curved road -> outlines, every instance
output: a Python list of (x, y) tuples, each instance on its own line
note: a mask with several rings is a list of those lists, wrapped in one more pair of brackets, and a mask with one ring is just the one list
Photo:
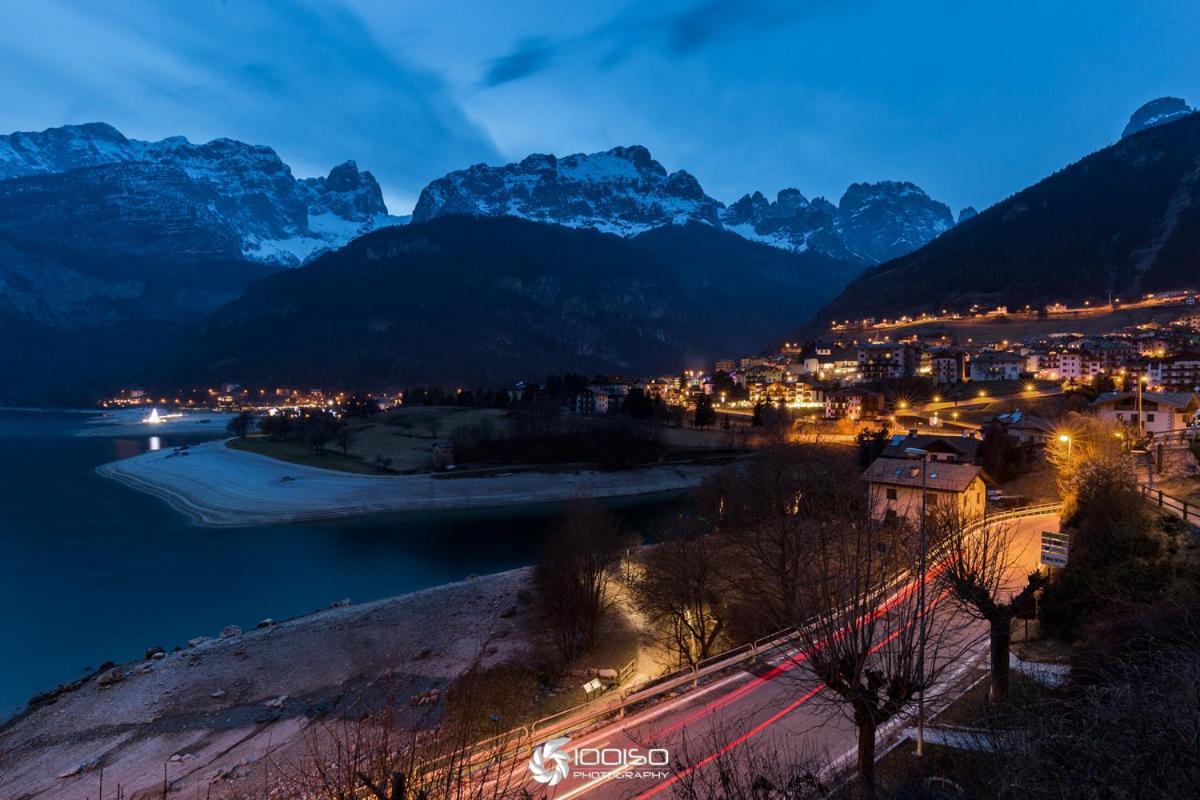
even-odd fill
[[(815, 677), (805, 669), (803, 652), (780, 653), (773, 662), (733, 674), (605, 726), (570, 742), (564, 750), (573, 757), (582, 748), (664, 748), (672, 757), (696, 769), (712, 769), (714, 760), (736, 759), (738, 752), (757, 746), (795, 754), (798, 759), (817, 759), (822, 763), (839, 766), (854, 758), (857, 737), (852, 723), (828, 697)], [(542, 790), (552, 800), (672, 797), (679, 777), (655, 767), (609, 768), (572, 766), (571, 774), (551, 790), (530, 781), (527, 788), (537, 797)], [(937, 704), (938, 695), (956, 687), (969, 670), (986, 665), (987, 625), (957, 609), (944, 595), (928, 591), (933, 626), (939, 614), (953, 614), (954, 630), (940, 657), (955, 662), (945, 670), (943, 680), (927, 694), (927, 706)], [(1015, 587), (1038, 564), (1041, 530), (1058, 530), (1058, 515), (1046, 515), (1011, 522), (1011, 579)], [(890, 730), (912, 720), (899, 718), (881, 732), (881, 739)]]

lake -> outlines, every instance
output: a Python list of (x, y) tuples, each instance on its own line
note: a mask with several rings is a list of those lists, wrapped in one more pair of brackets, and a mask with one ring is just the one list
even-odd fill
[[(214, 636), (228, 623), (250, 628), (266, 616), (279, 620), (324, 608), (337, 600), (367, 601), (532, 563), (559, 522), (561, 506), (547, 505), (478, 511), (383, 514), (354, 519), (241, 528), (202, 528), (157, 499), (96, 475), (99, 464), (143, 453), (151, 447), (151, 436), (79, 436), (89, 418), (86, 414), (0, 411), (0, 451), (5, 465), (0, 490), (0, 636), (6, 656), (0, 663), (0, 720), (22, 709), (31, 695), (80, 676), (107, 660), (119, 662), (141, 657), (148, 646), (172, 648), (198, 635)], [(662, 510), (680, 501), (660, 498), (612, 502), (613, 510), (628, 527), (643, 528)], [(156, 446), (169, 447), (221, 436), (219, 427), (209, 434), (159, 435)]]

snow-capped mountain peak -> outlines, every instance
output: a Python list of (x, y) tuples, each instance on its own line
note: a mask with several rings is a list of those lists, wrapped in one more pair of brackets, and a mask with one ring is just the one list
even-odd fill
[(1162, 97), (1147, 102), (1137, 109), (1131, 116), (1121, 135), (1122, 139), (1146, 129), (1170, 122), (1197, 112), (1197, 109), (1190, 107), (1183, 99), (1175, 97)]
[[(215, 248), (231, 234), (240, 240), (239, 252), (230, 255), (271, 263), (295, 266), (326, 250), (337, 247), (370, 230), (402, 221), (388, 215), (378, 184), (369, 172), (360, 172), (352, 161), (334, 168), (327, 177), (297, 180), (272, 148), (221, 138), (199, 145), (179, 135), (152, 142), (128, 138), (106, 123), (89, 123), (0, 136), (0, 181), (74, 173), (73, 184), (103, 186), (114, 165), (126, 165), (121, 184), (145, 198), (167, 191), (172, 200), (162, 205), (178, 213), (175, 201), (186, 197), (195, 208), (189, 216), (210, 221)], [(163, 175), (172, 175), (164, 185)]]
[(685, 170), (669, 172), (644, 146), (632, 145), (589, 154), (580, 153), (560, 158), (550, 154), (536, 154), (503, 166), (478, 165), (451, 173), (430, 183), (422, 192), (413, 215), (414, 223), (446, 215), (509, 216), (573, 227), (588, 227), (625, 236), (634, 236), (656, 227), (697, 222), (728, 230), (749, 239), (796, 252), (813, 251), (856, 263), (874, 263), (917, 248), (954, 224), (948, 208), (932, 200), (915, 184), (898, 182), (852, 185), (837, 207), (823, 198), (808, 199), (796, 188), (782, 189), (773, 201), (756, 191), (727, 206), (705, 193), (699, 181)]
[(447, 175), (430, 183), (422, 192), (413, 214), (414, 223), (449, 214), (485, 216), (510, 216), (577, 227), (590, 227), (627, 236), (665, 225), (696, 221), (720, 227), (718, 213), (722, 204), (705, 194), (697, 180), (685, 171), (670, 173), (642, 146), (634, 145), (591, 154), (575, 154), (560, 158), (546, 154), (532, 154), (521, 161), (497, 167), (480, 164)]

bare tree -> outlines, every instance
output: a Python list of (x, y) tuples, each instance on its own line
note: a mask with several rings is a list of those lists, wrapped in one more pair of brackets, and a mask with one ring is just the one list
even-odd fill
[(227, 431), (231, 434), (236, 436), (240, 439), (244, 439), (252, 429), (254, 425), (255, 416), (252, 411), (242, 411), (230, 420), (227, 426)]
[[(823, 764), (827, 761), (826, 754), (811, 752), (789, 738), (749, 737), (749, 725), (738, 721), (716, 724), (704, 734), (693, 738), (685, 732), (681, 743), (672, 748), (671, 773), (672, 797), (682, 800), (816, 800), (833, 796), (834, 790), (823, 774)], [(738, 747), (730, 748), (727, 743), (740, 741)]]
[(1013, 620), (1033, 610), (1037, 591), (1045, 585), (1045, 577), (1036, 569), (1023, 575), (1018, 564), (1022, 552), (1014, 539), (1015, 525), (996, 523), (974, 526), (957, 509), (947, 508), (930, 516), (931, 540), (938, 542), (939, 552), (946, 559), (938, 579), (965, 612), (988, 623), (990, 644), (990, 697), (993, 702), (1001, 701), (1007, 694), (1009, 682), (1009, 653)]
[(1070, 516), (1074, 510), (1074, 503), (1081, 478), (1090, 470), (1123, 473), (1132, 476), (1135, 472), (1130, 450), (1132, 431), (1090, 415), (1070, 414), (1064, 419), (1058, 436), (1052, 442), (1046, 453), (1048, 461), (1054, 466), (1060, 493), (1064, 501), (1063, 516)]
[(613, 516), (597, 505), (576, 501), (568, 505), (561, 530), (548, 543), (544, 557), (534, 570), (534, 584), (540, 598), (541, 609), (548, 623), (548, 631), (555, 647), (566, 662), (574, 661), (582, 645), (593, 646), (600, 624), (613, 605), (608, 583), (626, 545)]
[(724, 589), (726, 583), (722, 568), (723, 555), (716, 537), (697, 533), (694, 528), (690, 530), (677, 529), (667, 534), (665, 540), (651, 548), (645, 554), (640, 575), (631, 582), (637, 606), (647, 618), (653, 638), (678, 658), (679, 663), (693, 666), (712, 655), (725, 630), (728, 610)]
[(1195, 742), (1200, 733), (1200, 657), (1196, 650), (1159, 642), (1154, 650), (1113, 659), (1104, 681), (1073, 686), (1069, 692), (1053, 692), (1020, 707), (994, 707), (975, 724), (979, 741), (989, 749), (988, 757), (963, 759), (955, 768), (970, 797), (1040, 800), (1067, 798), (1152, 797), (1174, 800), (1196, 797), (1200, 789), (1200, 763)]
[[(476, 666), (449, 689), (446, 708), (439, 714), (433, 706), (423, 707), (417, 717), (404, 720), (410, 704), (388, 701), (372, 713), (356, 706), (333, 719), (321, 719), (310, 724), (304, 733), (300, 755), (277, 763), (273, 791), (263, 792), (262, 797), (302, 797), (311, 800), (509, 800), (529, 800), (534, 797), (525, 787), (527, 777), (522, 757), (528, 744), (505, 736), (514, 718), (529, 705), (524, 684), (501, 680)], [(260, 797), (253, 792), (238, 797)]]
[(873, 519), (847, 514), (843, 520), (810, 527), (812, 547), (806, 566), (804, 585), (810, 620), (797, 635), (802, 654), (801, 669), (789, 671), (807, 692), (814, 677), (826, 688), (815, 696), (836, 712), (847, 714), (857, 728), (857, 797), (872, 800), (876, 796), (875, 753), (877, 729), (886, 721), (905, 713), (920, 691), (933, 685), (958, 653), (952, 649), (961, 643), (958, 616), (943, 610), (931, 613), (939, 598), (933, 592), (929, 598), (913, 578), (917, 561), (906, 544), (908, 537), (903, 525), (883, 524)]
[(706, 522), (725, 536), (731, 569), (730, 593), (741, 599), (742, 634), (755, 638), (796, 624), (804, 618), (805, 564), (811, 547), (807, 527), (859, 509), (864, 493), (851, 456), (817, 444), (774, 447), (734, 466), (703, 489), (699, 502)]
[(343, 425), (336, 430), (335, 439), (338, 445), (342, 450), (343, 456), (348, 456), (348, 448), (353, 438), (354, 431), (347, 425)]

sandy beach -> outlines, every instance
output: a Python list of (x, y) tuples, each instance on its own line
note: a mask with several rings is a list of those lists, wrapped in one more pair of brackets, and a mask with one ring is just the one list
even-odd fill
[(713, 468), (689, 465), (665, 466), (613, 472), (590, 471), (522, 472), (490, 477), (441, 477), (430, 475), (357, 475), (293, 464), (258, 454), (231, 449), (219, 440), (180, 450), (159, 450), (100, 466), (97, 473), (159, 497), (205, 526), (237, 526), (280, 523), (383, 512), (492, 507), (562, 501), (578, 497), (603, 498), (682, 490), (697, 486)]
[(363, 697), (425, 698), (435, 689), (442, 691), (478, 658), (488, 666), (528, 652), (531, 610), (518, 596), (529, 575), (524, 569), (478, 578), (376, 602), (344, 606), (247, 631), (209, 631), (176, 651), (137, 661), (106, 670), (47, 697), (35, 707), (0, 727), (0, 797), (30, 800), (95, 800), (103, 774), (105, 797), (114, 797), (119, 783), (126, 798), (160, 796), (165, 764), (172, 796), (188, 797), (223, 796), (227, 789), (247, 785), (272, 765), (293, 757), (311, 720)]

